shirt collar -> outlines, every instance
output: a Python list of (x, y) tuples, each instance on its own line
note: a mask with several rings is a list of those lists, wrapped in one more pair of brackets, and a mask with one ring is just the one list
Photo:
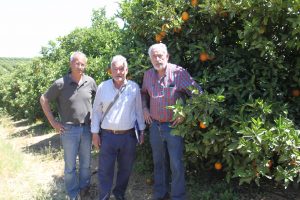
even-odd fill
[[(69, 84), (76, 83), (76, 84), (78, 83), (74, 81), (71, 76), (71, 73), (68, 73), (66, 76), (67, 83)], [(85, 83), (86, 81), (86, 76), (84, 73), (82, 76), (82, 83)]]

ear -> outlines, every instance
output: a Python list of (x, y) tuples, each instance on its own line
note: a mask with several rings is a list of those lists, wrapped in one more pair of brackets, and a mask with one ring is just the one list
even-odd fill
[(169, 53), (167, 53), (166, 58), (169, 59)]

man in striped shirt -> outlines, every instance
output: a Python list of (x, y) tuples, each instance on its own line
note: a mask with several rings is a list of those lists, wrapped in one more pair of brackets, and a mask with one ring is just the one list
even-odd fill
[(191, 96), (191, 93), (188, 88), (190, 86), (194, 86), (202, 92), (201, 88), (193, 79), (187, 71), (181, 67), (168, 62), (169, 56), (166, 45), (162, 43), (158, 43), (151, 46), (148, 51), (153, 68), (147, 70), (144, 74), (143, 83), (141, 92), (142, 96), (143, 110), (145, 120), (147, 124), (150, 124), (150, 141), (152, 149), (154, 166), (154, 190), (153, 199), (158, 200), (169, 199), (169, 165), (171, 169), (171, 193), (170, 195), (172, 200), (182, 200), (186, 199), (185, 188), (185, 181), (183, 157), (183, 151), (184, 143), (182, 137), (171, 134), (172, 128), (178, 124), (182, 123), (184, 119), (182, 117), (178, 117), (173, 121), (173, 111), (166, 108), (167, 106), (174, 105), (177, 99), (183, 99), (187, 96)]

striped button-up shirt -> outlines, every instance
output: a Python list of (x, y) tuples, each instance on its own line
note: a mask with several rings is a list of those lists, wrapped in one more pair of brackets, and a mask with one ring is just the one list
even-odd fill
[(148, 109), (150, 105), (149, 111), (152, 119), (162, 122), (171, 122), (173, 115), (173, 111), (166, 108), (167, 106), (174, 105), (177, 99), (181, 98), (183, 99), (187, 96), (191, 96), (191, 91), (187, 88), (190, 86), (195, 86), (201, 93), (202, 91), (201, 87), (197, 84), (186, 70), (179, 66), (172, 64), (168, 63), (166, 69), (164, 76), (160, 77), (157, 72), (154, 68), (147, 70), (144, 74), (143, 83), (141, 93), (142, 93), (143, 109)]

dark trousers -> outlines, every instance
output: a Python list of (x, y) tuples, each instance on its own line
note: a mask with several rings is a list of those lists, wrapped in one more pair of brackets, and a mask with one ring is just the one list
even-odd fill
[(136, 139), (134, 133), (129, 132), (124, 134), (120, 134), (116, 135), (109, 132), (103, 130), (101, 137), (101, 145), (99, 157), (99, 171), (98, 175), (99, 181), (100, 191), (99, 200), (107, 200), (109, 199), (113, 183), (114, 173), (115, 167), (115, 163), (117, 160), (117, 175), (116, 182), (115, 186), (113, 190), (113, 194), (117, 197), (121, 198), (125, 196), (125, 192), (128, 184), (129, 179), (132, 169), (136, 154)]

